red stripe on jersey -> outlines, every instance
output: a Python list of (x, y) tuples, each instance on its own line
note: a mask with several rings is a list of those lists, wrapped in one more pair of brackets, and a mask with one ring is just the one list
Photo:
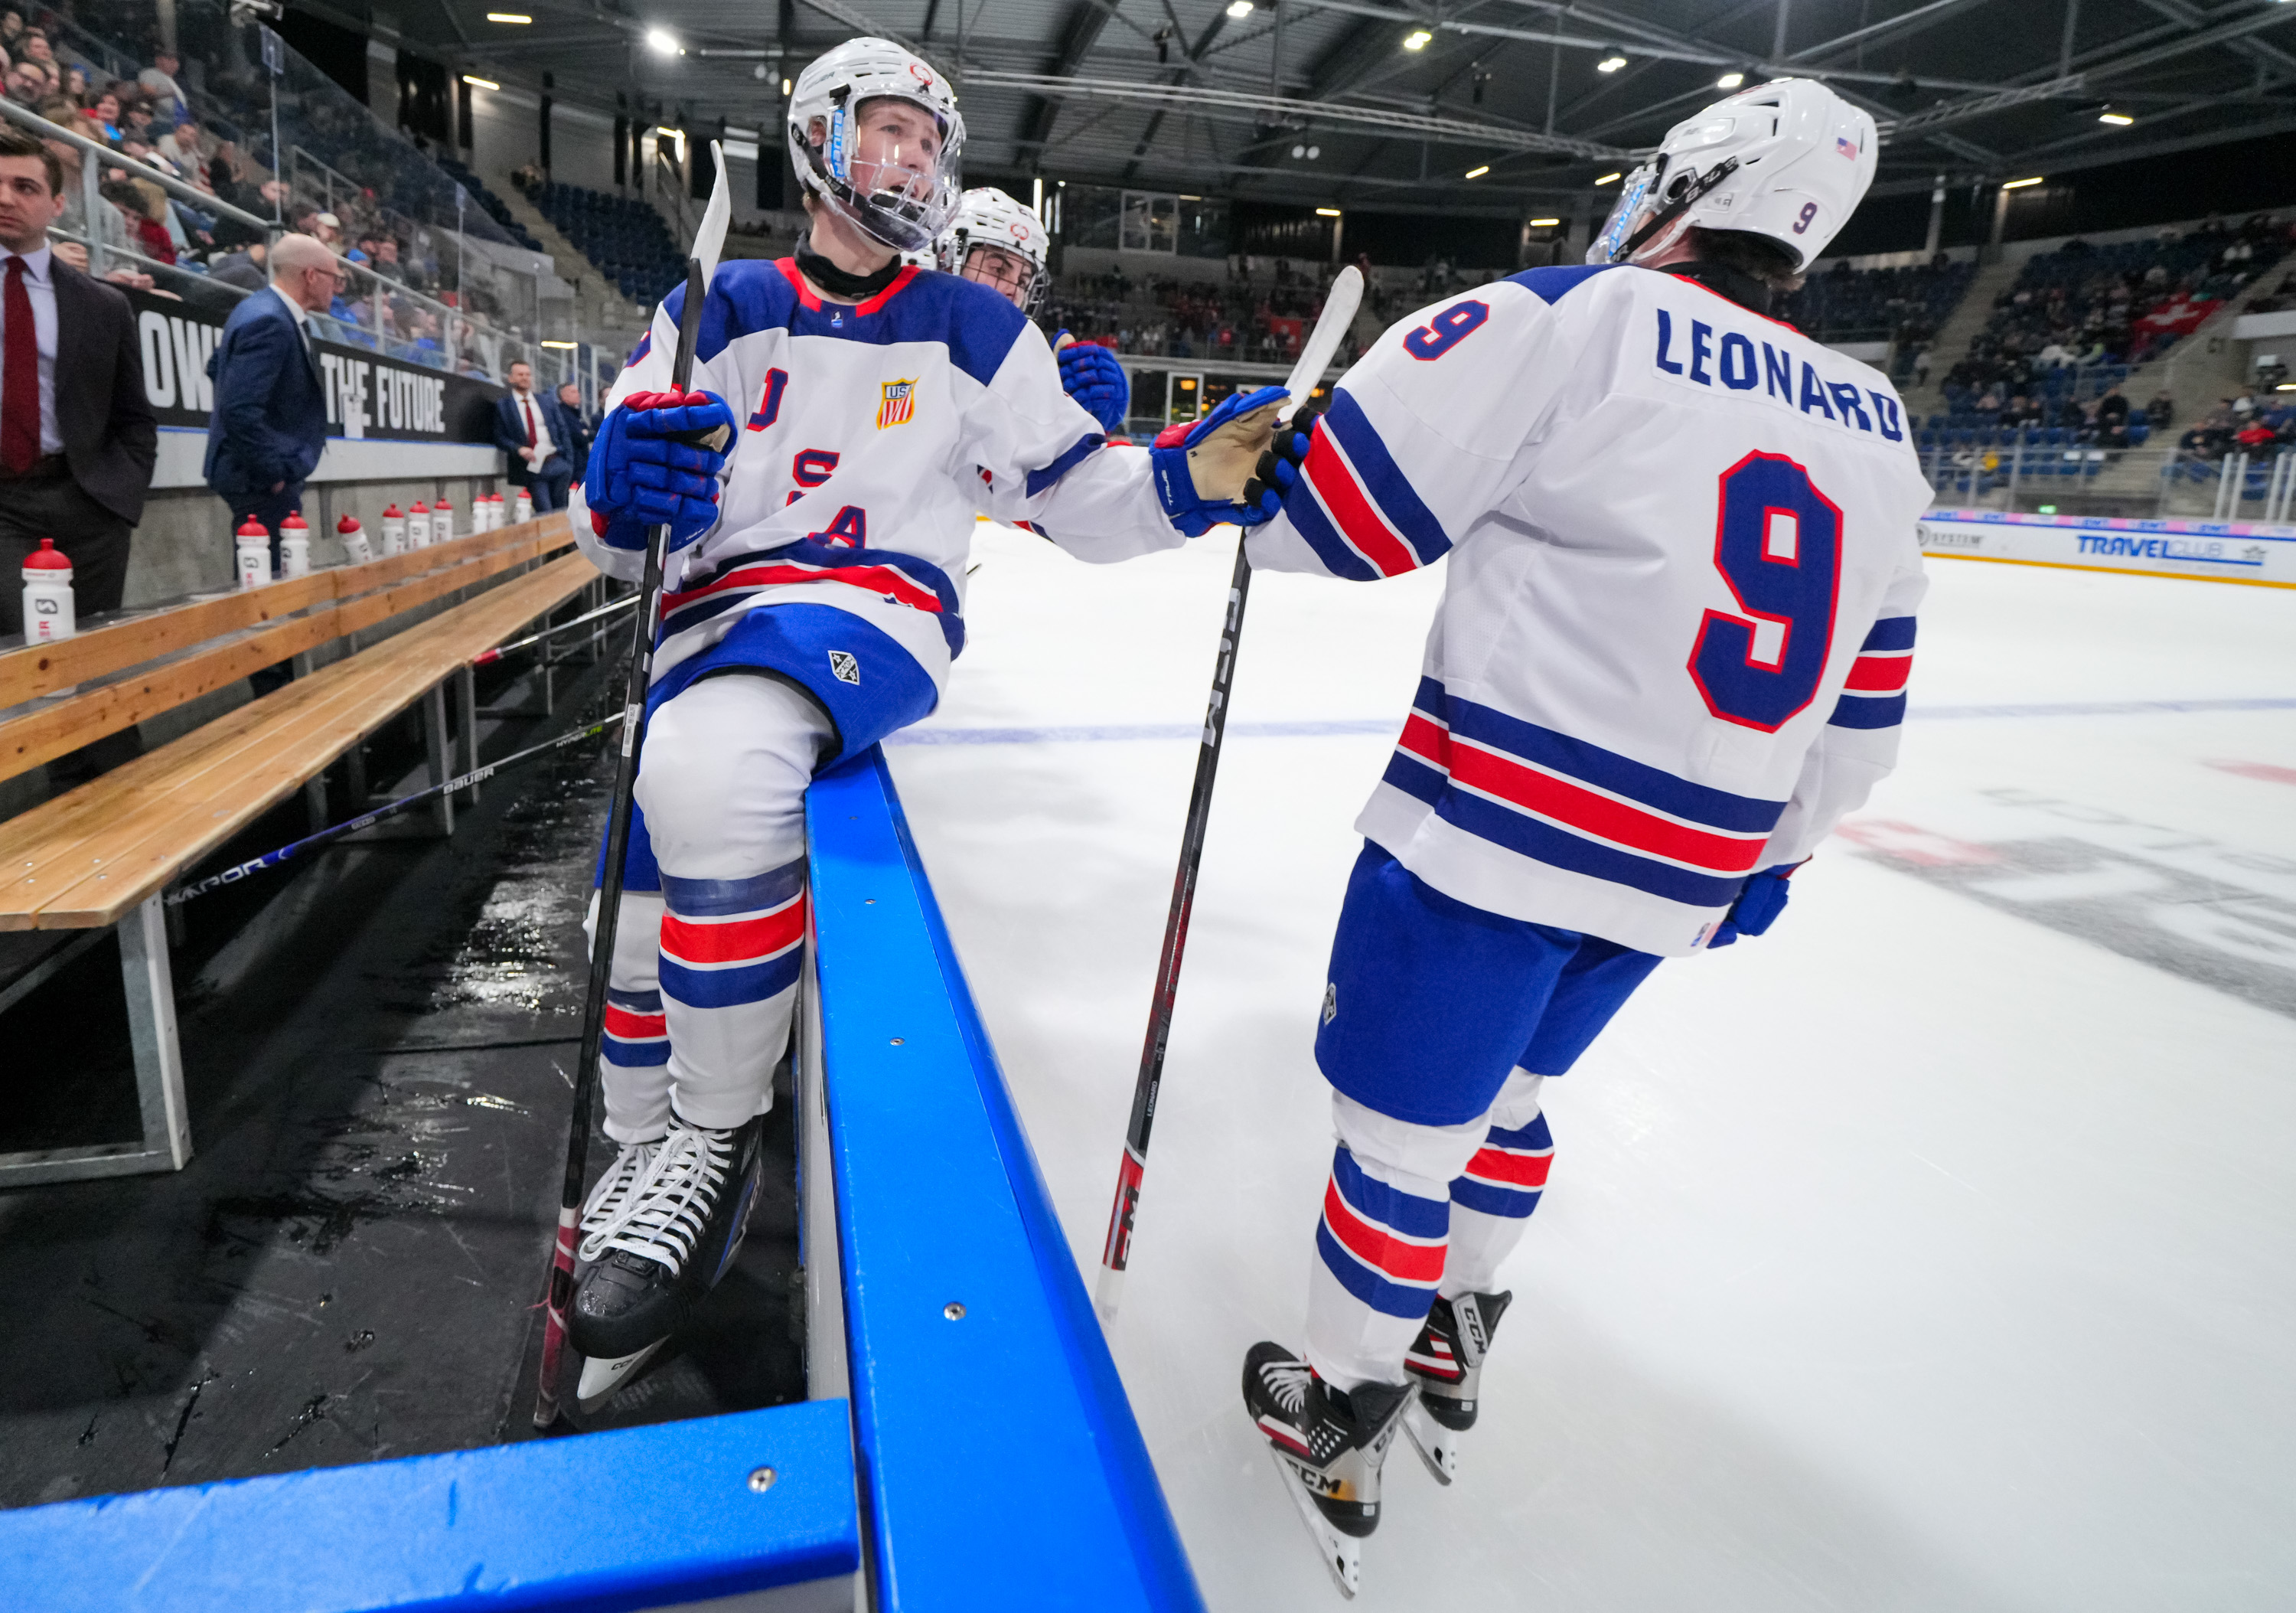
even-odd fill
[(1344, 537), (1384, 576), (1394, 577), (1417, 569), (1417, 559), (1390, 528), (1358, 484), (1320, 422), (1312, 436), (1309, 450), (1303, 463), (1303, 473)]
[(856, 313), (865, 316), (873, 314), (907, 286), (921, 270), (912, 264), (902, 268), (892, 282), (882, 292), (857, 305)]
[(770, 562), (740, 568), (702, 587), (668, 595), (662, 605), (665, 616), (697, 600), (737, 588), (816, 582), (837, 582), (859, 587), (879, 596), (891, 595), (899, 604), (937, 614), (943, 609), (939, 597), (893, 567), (882, 565), (840, 567), (812, 566), (792, 562)]
[(1476, 746), (1454, 744), (1449, 732), (1414, 712), (1406, 723), (1399, 748), (1446, 769), (1456, 780), (1560, 823), (1566, 827), (1635, 850), (1682, 861), (1715, 873), (1749, 873), (1759, 858), (1764, 837), (1741, 839), (1684, 826)]
[(606, 1033), (626, 1041), (651, 1040), (666, 1036), (666, 1016), (662, 1013), (645, 1014), (627, 1008), (610, 1001), (605, 1008), (604, 1027)]
[(803, 307), (818, 312), (823, 307), (820, 298), (812, 291), (796, 265), (794, 258), (775, 260), (774, 267), (780, 271), (791, 284)]
[(1552, 1162), (1551, 1154), (1528, 1155), (1510, 1153), (1497, 1148), (1485, 1148), (1473, 1156), (1464, 1174), (1488, 1182), (1532, 1189), (1543, 1189), (1547, 1181)]
[(1855, 661), (1845, 687), (1849, 691), (1882, 694), (1897, 693), (1905, 687), (1909, 679), (1911, 655), (1861, 655)]
[(661, 931), (661, 950), (672, 958), (688, 964), (742, 963), (760, 959), (786, 950), (802, 939), (805, 928), (805, 904), (801, 897), (783, 909), (760, 917), (711, 922), (684, 918), (673, 913), (665, 915)]
[(1335, 1181), (1329, 1181), (1324, 1204), (1324, 1219), (1338, 1241), (1348, 1250), (1390, 1278), (1403, 1282), (1431, 1283), (1441, 1279), (1447, 1243), (1419, 1244), (1404, 1242), (1384, 1228), (1359, 1217), (1345, 1202)]

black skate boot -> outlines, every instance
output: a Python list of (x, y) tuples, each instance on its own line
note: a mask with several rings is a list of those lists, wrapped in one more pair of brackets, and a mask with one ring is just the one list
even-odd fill
[(651, 1164), (628, 1190), (619, 1210), (585, 1239), (581, 1253), (595, 1261), (579, 1280), (568, 1322), (570, 1344), (585, 1358), (577, 1396), (578, 1412), (587, 1414), (604, 1403), (667, 1341), (719, 1279), (740, 1247), (758, 1178), (763, 1116), (729, 1131), (693, 1127), (675, 1115)]
[(620, 1230), (634, 1191), (645, 1178), (661, 1148), (661, 1139), (644, 1142), (620, 1144), (612, 1164), (593, 1188), (583, 1206), (579, 1228), (582, 1238), (577, 1255), (578, 1279), (603, 1253), (603, 1240)]
[(1501, 1317), (1512, 1300), (1511, 1291), (1435, 1299), (1425, 1324), (1406, 1356), (1406, 1369), (1419, 1380), (1415, 1403), (1406, 1417), (1406, 1428), (1423, 1461), (1438, 1481), (1448, 1485), (1456, 1475), (1458, 1436), (1472, 1428), (1478, 1416), (1480, 1367)]
[(1360, 1542), (1374, 1532), (1379, 1520), (1382, 1465), (1404, 1410), (1414, 1397), (1408, 1385), (1366, 1384), (1345, 1394), (1324, 1383), (1308, 1364), (1278, 1345), (1262, 1342), (1248, 1351), (1242, 1376), (1246, 1409), (1269, 1445), (1280, 1471), (1342, 1593), (1352, 1600), (1360, 1584)]

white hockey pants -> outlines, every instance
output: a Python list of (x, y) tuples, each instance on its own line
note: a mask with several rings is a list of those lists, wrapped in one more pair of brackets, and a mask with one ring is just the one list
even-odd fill
[(1544, 1077), (1518, 1068), (1510, 1074), (1486, 1116), (1461, 1125), (1431, 1126), (1397, 1120), (1334, 1091), (1333, 1121), (1338, 1145), (1316, 1232), (1317, 1256), (1311, 1270), (1305, 1356), (1324, 1381), (1345, 1391), (1365, 1382), (1404, 1382), (1404, 1360), (1435, 1297), (1494, 1290), (1499, 1265), (1518, 1244), (1546, 1181), (1554, 1146), (1538, 1100)]
[(771, 1107), (771, 1074), (788, 1044), (806, 926), (804, 792), (834, 734), (820, 708), (791, 686), (768, 677), (731, 674), (699, 680), (664, 704), (650, 720), (636, 791), (663, 880), (660, 893), (626, 893), (620, 908), (601, 1070), (607, 1134), (619, 1143), (653, 1140), (665, 1133), (672, 1107), (691, 1124), (733, 1128)]

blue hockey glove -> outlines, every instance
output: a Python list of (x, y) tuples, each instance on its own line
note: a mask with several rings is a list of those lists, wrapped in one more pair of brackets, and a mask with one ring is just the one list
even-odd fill
[(1158, 496), (1172, 525), (1190, 537), (1201, 535), (1223, 521), (1251, 527), (1271, 519), (1282, 509), (1280, 494), (1264, 485), (1249, 503), (1245, 498), (1274, 428), (1274, 413), (1289, 396), (1282, 387), (1272, 386), (1229, 397), (1201, 421), (1169, 425), (1157, 436), (1150, 450)]
[(583, 485), (595, 534), (611, 547), (643, 550), (650, 526), (668, 524), (671, 550), (682, 548), (701, 536), (718, 519), (718, 481), (734, 431), (733, 417), (723, 399), (709, 392), (636, 392), (608, 414), (593, 445)]
[(1790, 895), (1789, 880), (1800, 864), (1780, 865), (1757, 872), (1748, 879), (1708, 943), (1710, 949), (1733, 944), (1742, 934), (1758, 936), (1765, 934), (1786, 906)]
[(1056, 351), (1062, 383), (1068, 395), (1086, 409), (1112, 435), (1122, 432), (1128, 416), (1130, 389), (1129, 377), (1110, 350), (1094, 343), (1072, 342)]

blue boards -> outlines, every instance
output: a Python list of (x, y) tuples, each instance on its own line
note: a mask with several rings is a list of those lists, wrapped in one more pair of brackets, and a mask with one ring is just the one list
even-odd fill
[(880, 1609), (1200, 1609), (1202, 1606), (1142, 1439), (944, 927), (881, 753), (873, 747), (817, 778), (808, 797), (824, 1059), (856, 1429), (876, 1600)]

